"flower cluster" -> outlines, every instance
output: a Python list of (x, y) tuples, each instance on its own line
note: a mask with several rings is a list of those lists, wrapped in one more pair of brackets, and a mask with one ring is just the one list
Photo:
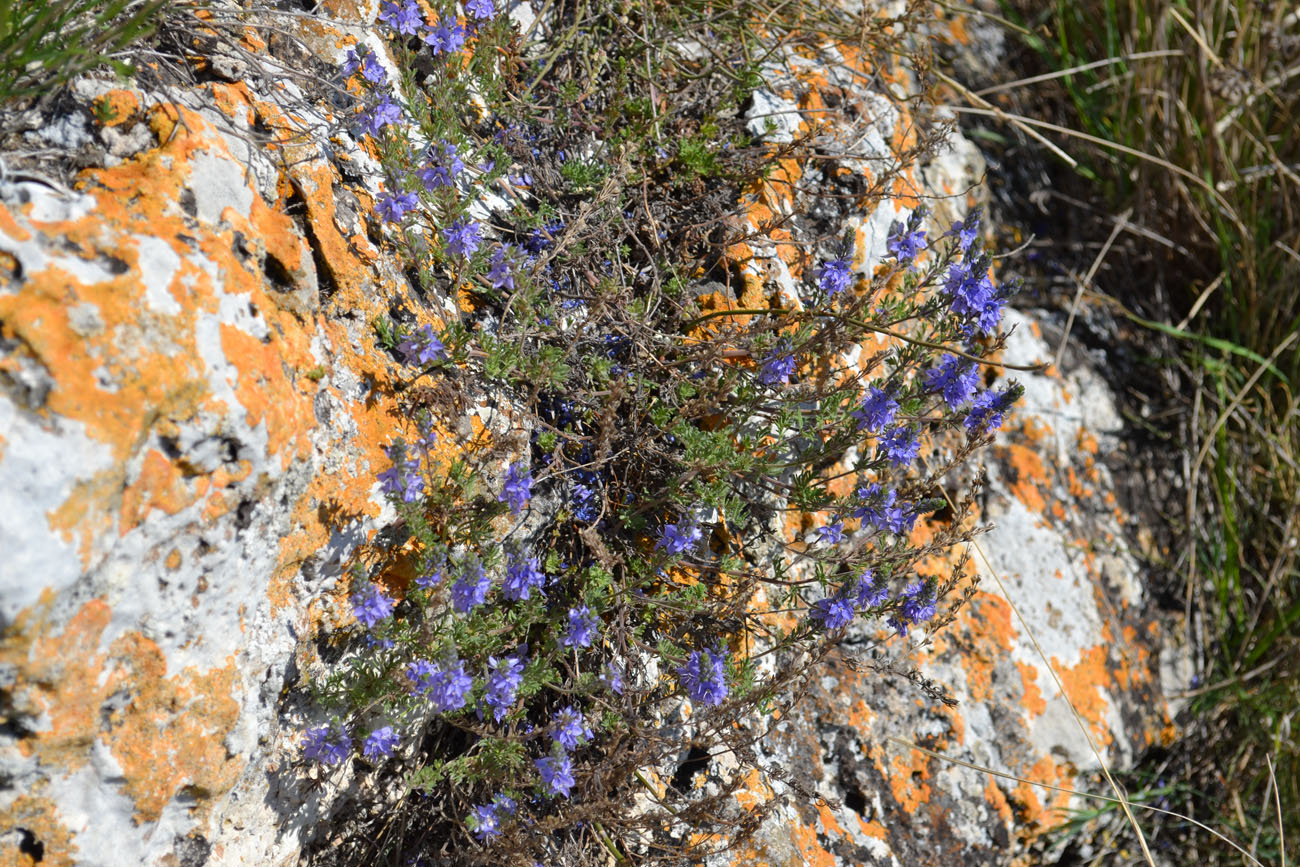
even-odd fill
[(729, 694), (726, 679), (726, 658), (723, 653), (705, 650), (692, 652), (686, 662), (677, 669), (679, 683), (693, 702), (709, 706), (721, 704)]

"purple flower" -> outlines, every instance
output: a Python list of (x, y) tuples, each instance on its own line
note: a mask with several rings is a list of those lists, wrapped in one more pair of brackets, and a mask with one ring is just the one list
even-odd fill
[(965, 427), (972, 433), (978, 435), (1000, 428), (1005, 413), (1020, 396), (1023, 390), (1020, 386), (1013, 384), (1000, 391), (987, 390), (975, 396), (971, 409), (964, 422)]
[(351, 752), (351, 742), (345, 728), (337, 723), (307, 730), (304, 734), (302, 745), (303, 758), (323, 764), (330, 765), (337, 764), (345, 760)]
[(413, 692), (429, 699), (439, 711), (446, 712), (460, 709), (465, 705), (469, 692), (473, 685), (473, 678), (465, 673), (463, 663), (459, 660), (450, 661), (438, 666), (424, 660), (416, 660), (408, 664), (405, 674), (412, 685)]
[(403, 339), (398, 348), (403, 354), (408, 364), (417, 364), (422, 366), (446, 358), (446, 347), (438, 337), (433, 334), (431, 325), (425, 324)]
[(919, 227), (926, 214), (925, 208), (918, 208), (910, 216), (906, 224), (896, 222), (887, 241), (887, 248), (900, 264), (912, 266), (920, 252), (927, 247), (925, 231)]
[(954, 222), (944, 237), (957, 236), (959, 248), (963, 254), (967, 253), (971, 245), (979, 235), (981, 208), (975, 207), (967, 216), (965, 220)]
[(725, 669), (725, 654), (705, 650), (702, 655), (700, 651), (693, 651), (687, 661), (676, 670), (679, 682), (693, 702), (705, 705), (718, 705), (725, 699), (728, 693)]
[(567, 750), (574, 750), (594, 737), (592, 730), (586, 724), (582, 713), (572, 706), (568, 706), (561, 711), (552, 723), (553, 729), (552, 740)]
[(605, 686), (617, 695), (623, 695), (624, 687), (622, 672), (612, 663), (607, 665), (605, 671), (601, 674), (600, 679)]
[(903, 635), (907, 634), (909, 625), (927, 621), (934, 617), (936, 610), (936, 601), (924, 580), (919, 579), (904, 590), (900, 598), (900, 606), (895, 616), (890, 618), (889, 623)]
[(548, 789), (550, 794), (569, 798), (570, 792), (576, 781), (573, 776), (571, 759), (567, 755), (543, 757), (534, 761), (543, 782)]
[(446, 563), (440, 562), (430, 566), (428, 570), (422, 575), (416, 578), (415, 582), (420, 589), (429, 590), (441, 583), (444, 577), (443, 571)]
[(579, 608), (569, 608), (568, 613), (568, 628), (561, 642), (562, 646), (584, 648), (590, 646), (596, 636), (599, 619), (593, 615), (588, 607), (584, 605)]
[(888, 587), (883, 585), (876, 587), (874, 574), (869, 568), (859, 576), (856, 587), (856, 606), (863, 609), (877, 607), (884, 604), (887, 600), (889, 595)]
[(512, 514), (519, 515), (530, 500), (533, 480), (525, 465), (522, 461), (516, 461), (509, 466), (505, 478), (505, 483), (502, 491), (498, 498), (498, 502), (508, 502)]
[(373, 136), (377, 136), (384, 127), (400, 122), (404, 114), (400, 106), (392, 102), (386, 94), (374, 107), (361, 115), (361, 125), (363, 130)]
[(842, 518), (836, 517), (828, 524), (822, 527), (817, 530), (820, 541), (825, 544), (830, 545), (835, 545), (842, 541), (844, 534), (844, 526)]
[(951, 309), (954, 314), (974, 320), (982, 330), (991, 331), (1001, 319), (1001, 309), (1005, 298), (998, 293), (987, 274), (987, 264), (984, 258), (972, 260), (968, 259), (952, 264), (945, 280), (945, 290), (948, 295)]
[(496, 13), (494, 6), (493, 0), (466, 0), (465, 7), (466, 12), (481, 20), (486, 20), (492, 18)]
[(360, 69), (365, 79), (374, 85), (382, 85), (386, 79), (386, 72), (380, 64), (376, 55), (368, 47), (362, 46), (359, 53), (354, 46), (347, 51), (341, 71), (344, 76), (350, 76)]
[(486, 678), (484, 702), (493, 709), (494, 718), (498, 722), (504, 717), (515, 700), (517, 692), (522, 682), (524, 663), (521, 657), (503, 657), (499, 659), (489, 656), (488, 661), (489, 672)]
[(382, 6), (378, 16), (379, 20), (387, 24), (401, 35), (410, 36), (416, 34), (423, 19), (418, 5), (411, 0), (407, 0), (400, 7), (394, 2), (385, 2)]
[(457, 146), (448, 142), (442, 142), (440, 158), (435, 158), (431, 147), (427, 166), (417, 171), (417, 175), (421, 180), (426, 188), (431, 191), (437, 187), (452, 186), (456, 178), (464, 169), (464, 164), (458, 153)]
[(378, 623), (391, 616), (395, 605), (394, 600), (382, 593), (379, 588), (371, 584), (354, 593), (350, 599), (354, 616), (363, 625), (368, 628), (372, 628)]
[(437, 25), (429, 29), (424, 38), (425, 43), (430, 47), (432, 54), (453, 53), (458, 51), (464, 46), (466, 35), (464, 27), (458, 23), (448, 24), (444, 21), (440, 21)]
[(468, 821), (476, 838), (481, 842), (485, 842), (501, 833), (498, 806), (495, 804), (474, 806)]
[(874, 483), (859, 489), (857, 495), (862, 504), (855, 512), (854, 516), (878, 529), (900, 534), (910, 532), (916, 518), (916, 513), (910, 503), (897, 504), (897, 492), (891, 489), (882, 497), (880, 493), (881, 487)]
[(888, 458), (895, 467), (909, 464), (916, 458), (919, 451), (919, 444), (918, 433), (914, 428), (901, 424), (884, 432), (878, 444), (878, 448), (881, 454)]
[(467, 256), (475, 252), (480, 245), (480, 239), (481, 228), (477, 222), (458, 220), (443, 229), (443, 236), (448, 252), (454, 255)]
[(366, 738), (363, 744), (363, 755), (372, 760), (390, 757), (400, 741), (392, 726), (385, 726), (374, 731)]
[(858, 429), (871, 433), (875, 433), (881, 430), (892, 422), (899, 408), (898, 402), (884, 389), (873, 386), (863, 400), (861, 409), (851, 414), (858, 420)]
[(926, 387), (932, 391), (941, 392), (949, 408), (956, 409), (970, 400), (978, 387), (979, 375), (977, 367), (974, 363), (950, 354), (943, 357), (936, 368), (927, 371), (925, 375)]
[(530, 599), (532, 590), (542, 588), (546, 582), (546, 575), (539, 569), (539, 561), (537, 557), (530, 557), (526, 559), (520, 557), (512, 559), (507, 566), (506, 575), (502, 585), (502, 594), (506, 599), (514, 601)]
[(494, 252), (486, 276), (491, 286), (496, 289), (502, 289), (513, 290), (515, 286), (513, 272), (507, 259), (507, 249), (499, 246)]
[(822, 624), (824, 629), (829, 631), (841, 629), (846, 626), (853, 620), (855, 613), (853, 603), (843, 595), (838, 593), (834, 596), (821, 599), (814, 603), (811, 617)]
[(387, 453), (393, 464), (391, 468), (378, 474), (382, 492), (398, 497), (405, 503), (415, 502), (423, 490), (423, 480), (417, 472), (418, 463), (407, 459), (405, 444), (399, 441), (390, 448)]
[(703, 539), (703, 533), (693, 519), (685, 518), (674, 524), (666, 524), (656, 545), (656, 550), (662, 548), (671, 556), (678, 556), (694, 548)]
[(762, 360), (758, 377), (760, 382), (766, 385), (788, 384), (790, 377), (796, 372), (796, 362), (787, 345), (783, 342)]
[(818, 286), (829, 298), (849, 288), (852, 283), (849, 258), (828, 261), (821, 269), (818, 280)]
[(382, 197), (376, 207), (377, 211), (386, 222), (400, 222), (406, 213), (416, 208), (418, 204), (418, 197), (413, 193), (404, 193), (400, 194), (387, 194)]
[(484, 603), (491, 583), (480, 562), (475, 558), (468, 558), (459, 565), (459, 577), (452, 587), (453, 608), (457, 613), (466, 614), (479, 605)]

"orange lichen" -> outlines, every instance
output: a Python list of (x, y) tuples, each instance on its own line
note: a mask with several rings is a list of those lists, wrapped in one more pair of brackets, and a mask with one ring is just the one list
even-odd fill
[[(1104, 693), (1112, 684), (1112, 675), (1108, 661), (1108, 649), (1106, 645), (1097, 645), (1082, 650), (1080, 662), (1073, 667), (1066, 667), (1055, 657), (1050, 661), (1060, 680), (1066, 696), (1080, 716), (1089, 722), (1094, 737), (1103, 745), (1113, 740), (1104, 717), (1108, 706)], [(1128, 666), (1127, 662), (1120, 660), (1119, 666)]]
[[(136, 631), (121, 634), (105, 650), (100, 646), (112, 615), (108, 605), (97, 598), (86, 603), (58, 634), (51, 634), (47, 621), (52, 598), (48, 593), (39, 605), (20, 615), (0, 646), (0, 662), (15, 667), (14, 691), (21, 713), (46, 716), (50, 724), (19, 744), (24, 754), (36, 756), (45, 768), (73, 772), (90, 760), (90, 745), (95, 739), (105, 744), (122, 770), (122, 791), (134, 800), (137, 821), (156, 821), (165, 805), (184, 789), (194, 796), (201, 812), (212, 807), (212, 797), (228, 790), (242, 768), (243, 758), (228, 756), (223, 741), (238, 719), (234, 663), (202, 673), (190, 667), (170, 677), (160, 647)], [(123, 704), (114, 700), (122, 695), (129, 699)]]
[(0, 844), (0, 867), (33, 867), (38, 863), (43, 867), (69, 867), (84, 862), (77, 858), (78, 848), (73, 841), (73, 835), (58, 818), (56, 804), (51, 799), (29, 792), (20, 795), (7, 807), (0, 811), (0, 834), (12, 841), (17, 836), (8, 833), (18, 828), (24, 829), (43, 847), (40, 859), (20, 849), (17, 841)]

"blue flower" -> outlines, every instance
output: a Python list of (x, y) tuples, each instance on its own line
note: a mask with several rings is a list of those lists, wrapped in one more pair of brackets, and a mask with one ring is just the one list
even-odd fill
[(596, 636), (599, 619), (593, 615), (588, 607), (584, 605), (578, 608), (569, 608), (568, 613), (568, 628), (561, 641), (562, 646), (584, 648), (590, 646)]
[(909, 464), (916, 458), (919, 451), (919, 445), (918, 432), (912, 427), (901, 424), (884, 432), (878, 444), (878, 448), (881, 454), (888, 458), (895, 467)]
[(459, 564), (459, 576), (451, 591), (454, 609), (457, 613), (466, 614), (479, 605), (484, 603), (491, 584), (490, 579), (486, 574), (481, 563), (475, 558), (467, 558)]
[(858, 419), (858, 429), (872, 433), (878, 432), (893, 421), (899, 407), (898, 403), (886, 389), (873, 386), (863, 400), (861, 409), (852, 413), (852, 417)]
[(844, 526), (842, 518), (837, 516), (828, 524), (817, 529), (818, 535), (821, 542), (828, 545), (836, 545), (844, 538)]
[(878, 607), (882, 605), (888, 600), (889, 594), (888, 587), (883, 584), (876, 586), (874, 573), (869, 568), (859, 576), (856, 587), (856, 606), (863, 609)]
[(543, 782), (551, 795), (569, 797), (570, 792), (576, 781), (573, 776), (571, 759), (566, 755), (543, 757), (534, 761)]
[(366, 738), (363, 744), (363, 756), (373, 760), (390, 757), (400, 741), (392, 726), (385, 726), (374, 731)]
[(373, 136), (377, 136), (384, 127), (400, 122), (404, 114), (400, 106), (392, 102), (386, 94), (379, 102), (368, 111), (361, 115), (361, 126), (363, 130)]
[(496, 13), (493, 0), (468, 0), (465, 3), (465, 10), (476, 18), (482, 20), (486, 20), (492, 18)]
[(896, 258), (899, 263), (912, 266), (920, 252), (927, 247), (925, 231), (919, 227), (927, 212), (925, 208), (917, 208), (910, 216), (906, 225), (896, 222), (887, 241), (887, 248)]
[(352, 595), (350, 600), (355, 618), (367, 628), (372, 628), (378, 623), (390, 617), (394, 609), (395, 602), (371, 583)]
[(978, 387), (979, 375), (976, 364), (949, 353), (941, 359), (937, 367), (926, 372), (925, 376), (926, 386), (929, 390), (941, 392), (946, 403), (952, 409), (956, 409), (970, 400)]
[(907, 635), (909, 626), (933, 619), (936, 612), (936, 602), (925, 580), (919, 579), (904, 590), (900, 598), (900, 606), (895, 615), (888, 622), (903, 635)]
[(917, 515), (912, 505), (907, 503), (897, 504), (897, 492), (889, 489), (882, 498), (880, 485), (873, 483), (860, 489), (857, 493), (858, 498), (862, 505), (854, 512), (854, 516), (877, 529), (886, 530), (898, 534), (910, 532)]
[(514, 601), (530, 599), (532, 590), (542, 588), (546, 582), (546, 575), (540, 570), (538, 557), (515, 557), (508, 563), (505, 578), (502, 585), (502, 594), (506, 599)]
[(586, 724), (582, 713), (572, 706), (567, 706), (558, 714), (552, 724), (553, 730), (552, 737), (555, 742), (567, 750), (574, 750), (594, 738), (592, 730)]
[(418, 5), (412, 0), (407, 0), (400, 6), (394, 2), (385, 2), (381, 8), (378, 19), (393, 28), (397, 33), (407, 36), (411, 36), (416, 34), (422, 21), (422, 16)]
[(418, 197), (413, 193), (402, 193), (400, 194), (385, 194), (377, 204), (376, 209), (380, 216), (387, 222), (400, 222), (406, 213), (418, 207)]
[(464, 164), (458, 153), (457, 146), (449, 142), (442, 142), (440, 158), (435, 158), (433, 147), (429, 149), (428, 164), (416, 172), (426, 189), (431, 191), (439, 187), (452, 186), (456, 178), (464, 169)]
[(965, 427), (972, 433), (978, 435), (1000, 428), (1005, 413), (1019, 397), (1023, 391), (1020, 386), (1013, 384), (1000, 391), (987, 390), (975, 396), (971, 409), (964, 422)]
[(389, 469), (378, 474), (378, 478), (383, 492), (399, 498), (404, 502), (409, 503), (416, 502), (423, 490), (423, 480), (418, 473), (418, 462), (407, 460), (405, 443), (398, 441), (387, 452), (394, 465)]
[(477, 222), (458, 220), (443, 229), (443, 236), (448, 252), (453, 255), (464, 256), (472, 255), (479, 247), (481, 239), (481, 227)]
[(351, 751), (351, 742), (345, 728), (337, 723), (306, 730), (302, 744), (302, 755), (309, 760), (328, 765), (338, 764), (346, 759)]
[(829, 298), (849, 288), (852, 283), (849, 258), (842, 258), (829, 261), (821, 269), (818, 280), (818, 286)]
[(350, 76), (360, 69), (365, 79), (374, 85), (382, 85), (386, 79), (386, 72), (371, 49), (362, 45), (359, 53), (354, 46), (347, 51), (341, 71), (344, 76)]
[(958, 246), (962, 253), (966, 254), (972, 244), (978, 236), (980, 227), (981, 208), (977, 206), (969, 212), (965, 220), (954, 222), (944, 237), (956, 236), (958, 240)]
[(718, 705), (725, 699), (728, 693), (725, 668), (725, 654), (704, 650), (702, 655), (700, 651), (693, 651), (687, 661), (676, 670), (680, 684), (693, 702), (705, 705)]
[(796, 362), (786, 343), (782, 342), (778, 347), (774, 349), (762, 360), (758, 377), (760, 382), (766, 385), (788, 384), (790, 378), (796, 371)]
[(600, 677), (601, 682), (609, 689), (617, 695), (623, 695), (624, 687), (622, 672), (612, 663), (607, 665), (605, 670)]
[(838, 593), (833, 596), (821, 599), (814, 603), (811, 617), (822, 624), (827, 631), (840, 629), (851, 623), (855, 615), (853, 603), (843, 595)]
[(407, 363), (422, 366), (437, 361), (446, 359), (446, 347), (438, 337), (433, 334), (431, 325), (426, 324), (415, 330), (403, 339), (398, 348), (403, 354)]
[(513, 515), (519, 515), (531, 499), (531, 489), (533, 480), (523, 461), (516, 461), (511, 464), (506, 473), (504, 486), (502, 492), (498, 496), (498, 502), (507, 502)]
[(444, 21), (440, 21), (437, 25), (431, 28), (423, 39), (435, 56), (444, 53), (454, 53), (458, 51), (464, 46), (466, 35), (464, 27), (458, 23), (448, 24)]
[(407, 679), (411, 682), (413, 692), (430, 700), (437, 710), (445, 712), (461, 709), (468, 699), (468, 694), (473, 685), (473, 678), (465, 673), (463, 661), (452, 659), (440, 665), (435, 665), (425, 660), (416, 660), (408, 664), (405, 672)]
[(500, 824), (497, 804), (475, 806), (472, 810), (468, 821), (476, 838), (481, 842), (485, 842), (492, 838), (501, 835)]
[(951, 265), (945, 281), (945, 291), (949, 297), (950, 308), (954, 314), (972, 320), (984, 331), (992, 331), (1000, 321), (1002, 314), (1002, 307), (1009, 292), (998, 292), (987, 274), (987, 259), (967, 259)]
[(488, 661), (489, 672), (486, 678), (484, 701), (492, 709), (495, 720), (499, 722), (506, 714), (513, 703), (521, 683), (525, 664), (520, 656), (496, 658), (489, 656)]
[(498, 247), (493, 254), (486, 277), (492, 287), (496, 289), (513, 290), (515, 286), (513, 272), (509, 261), (506, 247)]
[(692, 518), (685, 518), (674, 524), (669, 524), (664, 527), (655, 549), (664, 549), (670, 556), (678, 556), (694, 548), (703, 538), (702, 531)]

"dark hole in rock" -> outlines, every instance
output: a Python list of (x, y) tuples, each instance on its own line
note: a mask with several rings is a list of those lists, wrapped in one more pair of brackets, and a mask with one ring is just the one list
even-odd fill
[(686, 758), (678, 767), (671, 781), (672, 788), (680, 793), (687, 793), (693, 785), (695, 777), (707, 769), (709, 754), (706, 749), (693, 745), (690, 749)]
[(237, 530), (246, 530), (251, 524), (253, 511), (256, 505), (254, 500), (246, 499), (241, 501), (236, 510), (235, 526)]
[(45, 846), (32, 832), (27, 829), (21, 827), (16, 829), (21, 836), (19, 847), (19, 852), (26, 855), (31, 858), (33, 862), (38, 863), (43, 861)]

